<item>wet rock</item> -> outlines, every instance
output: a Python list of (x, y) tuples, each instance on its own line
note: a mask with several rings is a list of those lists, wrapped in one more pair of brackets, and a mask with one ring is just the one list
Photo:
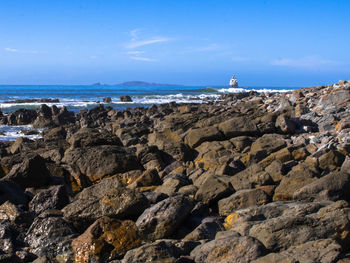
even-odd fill
[(255, 259), (265, 254), (265, 249), (263, 245), (257, 240), (251, 237), (245, 237), (234, 235), (230, 236), (216, 239), (195, 248), (191, 253), (194, 258), (195, 262), (202, 263), (211, 263), (218, 262), (223, 263), (246, 262), (250, 262)]
[(121, 258), (127, 251), (132, 249), (141, 245), (141, 241), (139, 237), (138, 230), (134, 222), (129, 220), (123, 221), (106, 217), (102, 217), (97, 220), (81, 235), (72, 241), (72, 246), (75, 256), (75, 262), (105, 262), (109, 260)]
[(119, 181), (113, 178), (103, 180), (99, 183), (84, 189), (77, 197), (75, 200), (62, 209), (65, 219), (72, 223), (78, 230), (84, 230), (97, 219), (102, 216), (108, 216), (112, 218), (124, 219), (125, 218), (135, 218), (141, 214), (148, 206), (148, 201), (144, 195), (137, 191), (123, 187)]
[(179, 195), (178, 196), (170, 197), (145, 210), (139, 218), (137, 219), (136, 224), (141, 234), (145, 239), (150, 240), (154, 240), (162, 238), (166, 238), (171, 236), (186, 218), (190, 213), (194, 205), (192, 201), (185, 196)]
[(237, 192), (226, 198), (222, 199), (218, 202), (219, 214), (222, 216), (227, 216), (236, 210), (242, 209), (251, 206), (261, 205), (265, 204), (269, 201), (269, 197), (268, 196), (263, 190), (259, 189), (244, 189), (246, 190), (241, 190)]
[(34, 212), (37, 214), (39, 214), (44, 211), (48, 209), (61, 209), (69, 203), (69, 199), (68, 194), (64, 186), (63, 185), (59, 185), (48, 189), (46, 189), (40, 192), (33, 197), (29, 204), (29, 210)]
[(120, 96), (120, 101), (123, 102), (132, 102), (132, 100), (130, 96), (126, 95), (124, 96)]
[(33, 122), (37, 116), (37, 114), (35, 110), (21, 109), (19, 109), (12, 113), (8, 116), (8, 124), (11, 125), (27, 125), (33, 123)]
[(111, 97), (105, 97), (104, 99), (103, 97), (103, 102), (106, 103), (111, 103), (112, 101)]
[(21, 163), (14, 165), (7, 175), (4, 178), (4, 179), (13, 181), (23, 188), (32, 187), (39, 187), (47, 185), (48, 181), (49, 181), (50, 175), (46, 167), (46, 163), (44, 159), (35, 153), (34, 155), (27, 155)]

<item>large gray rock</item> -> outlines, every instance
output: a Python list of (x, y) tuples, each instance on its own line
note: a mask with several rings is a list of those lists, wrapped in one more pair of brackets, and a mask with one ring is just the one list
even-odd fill
[(145, 239), (150, 240), (154, 240), (162, 238), (167, 238), (171, 236), (187, 217), (190, 213), (194, 205), (192, 201), (187, 197), (182, 195), (177, 195), (179, 196), (170, 197), (145, 210), (139, 218), (137, 219), (136, 224), (141, 234)]
[[(249, 235), (256, 238), (262, 242), (268, 250), (280, 250), (287, 249), (291, 246), (301, 245), (306, 242), (332, 237), (337, 239), (342, 242), (348, 242), (350, 237), (347, 229), (350, 227), (350, 209), (345, 201), (337, 201), (315, 210), (316, 206), (312, 206), (302, 205), (299, 209), (295, 210), (293, 215), (291, 210), (287, 212), (285, 210), (280, 216), (271, 218), (258, 223), (253, 224), (249, 231)], [(254, 217), (260, 217), (256, 213)], [(313, 207), (313, 211), (309, 209)]]
[(59, 255), (64, 255), (69, 261), (69, 258), (71, 263), (74, 259), (73, 252), (71, 246), (71, 242), (76, 236), (74, 229), (62, 218), (60, 213), (56, 211), (47, 211), (38, 216), (34, 221), (28, 230), (26, 235), (25, 240), (29, 245), (30, 251), (40, 257), (42, 256), (46, 256), (51, 259), (55, 258)]
[(184, 139), (185, 143), (187, 143), (191, 148), (195, 148), (201, 144), (206, 141), (219, 141), (223, 139), (224, 137), (217, 127), (211, 126), (208, 127), (196, 129), (190, 129)]
[(70, 149), (65, 152), (62, 162), (69, 164), (72, 168), (73, 174), (77, 177), (86, 176), (92, 183), (106, 176), (110, 176), (119, 173), (123, 173), (132, 170), (139, 170), (141, 167), (133, 152), (126, 148), (118, 146), (108, 145), (100, 145), (102, 146), (97, 146), (78, 148)]
[(260, 205), (266, 204), (269, 200), (268, 196), (263, 190), (259, 189), (244, 189), (246, 190), (241, 190), (237, 192), (226, 198), (222, 199), (218, 202), (219, 214), (222, 216), (227, 216), (237, 210), (251, 206)]
[(82, 147), (92, 146), (105, 145), (113, 145), (122, 146), (122, 144), (119, 138), (115, 135), (104, 130), (100, 131), (96, 129), (90, 128), (81, 128), (68, 139), (68, 141), (73, 148)]
[(301, 262), (310, 263), (314, 262), (327, 263), (332, 263), (336, 261), (341, 252), (341, 246), (337, 242), (332, 239), (322, 239), (319, 240), (307, 242), (301, 245), (291, 247), (286, 250), (279, 253), (271, 253), (267, 255), (252, 262), (253, 263), (283, 263), (281, 262), (289, 263), (287, 262), (294, 263)]
[(265, 254), (265, 247), (257, 240), (251, 237), (235, 235), (233, 233), (232, 235), (216, 239), (204, 244), (197, 247), (191, 252), (191, 256), (193, 256), (196, 263), (239, 263), (250, 262), (255, 259)]
[(218, 176), (213, 175), (209, 175), (203, 182), (198, 185), (199, 189), (196, 193), (195, 198), (197, 201), (201, 201), (209, 205), (212, 205), (222, 198), (226, 197), (233, 193), (234, 191), (230, 183), (222, 179)]
[(251, 156), (254, 156), (257, 160), (261, 160), (272, 153), (281, 149), (287, 146), (287, 145), (284, 139), (281, 135), (275, 134), (265, 134), (252, 143), (250, 151)]
[(138, 248), (128, 251), (121, 262), (124, 263), (133, 263), (156, 262), (160, 262), (173, 263), (178, 262), (177, 260), (183, 255), (187, 255), (194, 247), (198, 245), (198, 243), (189, 241), (190, 242), (181, 242), (174, 240), (158, 240), (152, 243), (146, 244)]
[(229, 120), (219, 124), (218, 129), (224, 134), (226, 138), (230, 138), (239, 136), (250, 135), (256, 136), (259, 132), (258, 128), (257, 127), (254, 122), (250, 120), (246, 117), (236, 117)]
[(69, 203), (69, 197), (67, 192), (64, 186), (63, 185), (59, 185), (48, 189), (46, 189), (40, 192), (33, 197), (29, 204), (29, 210), (34, 212), (37, 214), (39, 214), (44, 211), (48, 209), (61, 209)]
[(148, 206), (148, 201), (144, 195), (137, 191), (123, 187), (115, 178), (107, 178), (99, 183), (84, 189), (77, 197), (75, 200), (62, 209), (65, 219), (73, 224), (78, 230), (84, 230), (97, 219), (102, 216), (108, 216), (112, 218), (134, 218), (140, 215)]
[(233, 187), (236, 191), (244, 189), (248, 189), (253, 188), (257, 185), (266, 185), (273, 184), (273, 180), (272, 179), (268, 173), (264, 171), (263, 167), (258, 164), (252, 164), (244, 170), (236, 174), (230, 178), (230, 181)]
[(221, 231), (225, 231), (225, 229), (223, 225), (218, 219), (214, 218), (214, 219), (209, 218), (207, 219), (206, 219), (197, 227), (190, 233), (185, 236), (183, 240), (192, 240), (196, 241), (203, 240), (207, 240), (207, 239), (211, 240), (215, 239), (217, 232)]

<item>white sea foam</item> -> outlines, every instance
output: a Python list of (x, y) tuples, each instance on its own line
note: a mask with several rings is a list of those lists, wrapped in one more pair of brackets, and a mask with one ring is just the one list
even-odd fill
[[(31, 139), (38, 139), (42, 137), (40, 133), (44, 130), (42, 129), (33, 129), (31, 125), (10, 126), (4, 125), (0, 125), (0, 141), (13, 141), (17, 139), (19, 137), (23, 137)], [(26, 130), (34, 130), (39, 132), (39, 134), (26, 135), (22, 132)]]
[(239, 93), (244, 92), (255, 91), (260, 93), (264, 93), (281, 92), (288, 92), (292, 90), (290, 89), (258, 89), (250, 88), (252, 89), (244, 88), (222, 88), (224, 89), (219, 89), (218, 92), (225, 93)]

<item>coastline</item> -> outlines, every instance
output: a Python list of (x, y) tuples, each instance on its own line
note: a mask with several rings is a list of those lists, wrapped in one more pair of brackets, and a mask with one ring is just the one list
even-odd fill
[[(283, 92), (261, 92), (253, 91), (222, 94), (219, 98), (209, 98), (203, 103), (169, 103), (115, 110), (107, 104), (74, 112), (55, 106), (42, 105), (36, 109), (21, 109), (6, 113), (0, 112), (0, 124), (5, 125), (29, 125), (42, 130), (42, 137), (35, 140), (19, 138), (14, 142), (0, 141), (0, 216), (7, 224), (0, 224), (12, 237), (4, 236), (13, 249), (3, 250), (8, 260), (17, 260), (20, 254), (31, 260), (46, 258), (55, 262), (146, 262), (155, 258), (168, 262), (272, 262), (276, 259), (315, 262), (336, 262), (350, 253), (347, 245), (350, 240), (350, 212), (348, 187), (350, 183), (350, 82), (342, 81), (333, 85), (312, 87)], [(23, 243), (15, 241), (20, 237), (24, 239)]]

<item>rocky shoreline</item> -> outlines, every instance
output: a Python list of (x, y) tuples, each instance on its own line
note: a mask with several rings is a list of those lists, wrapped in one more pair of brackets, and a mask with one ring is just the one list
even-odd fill
[(254, 92), (223, 95), (220, 101), (198, 104), (181, 104), (171, 103), (145, 108), (118, 110), (101, 106), (74, 114), (65, 108), (42, 106), (36, 110), (20, 110), (6, 114), (0, 112), (0, 123), (7, 125), (32, 125), (37, 128), (45, 128), (42, 139), (33, 141), (22, 137), (13, 142), (0, 142), (0, 262), (131, 262), (257, 262), (350, 262), (350, 156), (350, 82), (342, 81), (333, 85), (307, 88), (285, 93), (258, 93)]

